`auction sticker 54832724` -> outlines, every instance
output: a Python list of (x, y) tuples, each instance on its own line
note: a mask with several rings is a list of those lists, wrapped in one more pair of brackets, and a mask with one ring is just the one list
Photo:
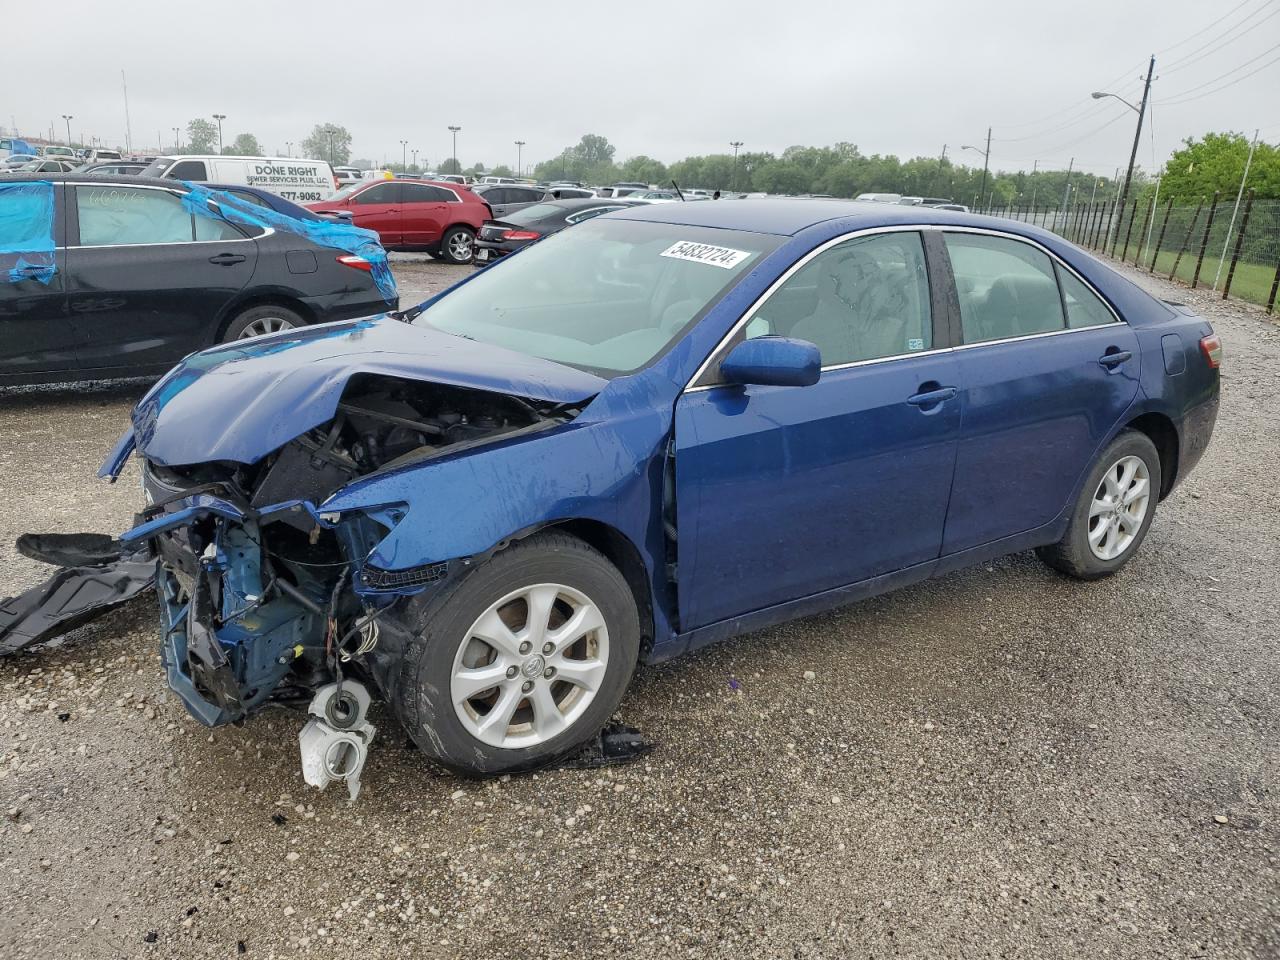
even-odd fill
[(688, 241), (678, 241), (660, 254), (660, 256), (689, 261), (730, 269), (752, 255), (750, 251), (743, 251), (719, 246)]

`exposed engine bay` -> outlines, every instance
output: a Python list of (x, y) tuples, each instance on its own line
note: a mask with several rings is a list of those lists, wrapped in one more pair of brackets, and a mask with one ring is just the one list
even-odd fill
[[(369, 727), (361, 748), (373, 734), (357, 704), (368, 704), (363, 685), (380, 682), (367, 657), (379, 646), (381, 618), (400, 600), (448, 577), (447, 561), (420, 571), (378, 571), (364, 561), (400, 518), (394, 509), (366, 514), (325, 515), (320, 504), (353, 480), (571, 420), (578, 410), (479, 390), (379, 376), (352, 376), (331, 420), (295, 438), (255, 464), (216, 462), (176, 467), (144, 462), (144, 485), (150, 505), (126, 539), (148, 542), (159, 561), (157, 584), (162, 610), (162, 655), (169, 683), (197, 719), (210, 726), (240, 721), (267, 703), (312, 704), (313, 719), (303, 740), (304, 769), (318, 769), (317, 780), (357, 779), (364, 752), (352, 746), (352, 733)], [(346, 755), (322, 761), (339, 741)]]

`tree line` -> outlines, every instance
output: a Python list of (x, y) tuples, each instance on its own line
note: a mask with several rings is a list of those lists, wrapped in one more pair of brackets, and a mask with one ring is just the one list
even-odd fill
[[(642, 154), (618, 161), (615, 147), (601, 134), (586, 134), (575, 144), (534, 166), (532, 176), (541, 181), (572, 180), (597, 185), (628, 181), (667, 185), (672, 179), (682, 187), (777, 194), (815, 194), (849, 198), (869, 191), (944, 198), (972, 206), (1058, 206), (1063, 204), (1113, 199), (1118, 187), (1115, 177), (1082, 170), (988, 171), (984, 188), (982, 167), (952, 161), (948, 156), (903, 159), (891, 154), (864, 154), (855, 143), (842, 142), (829, 146), (790, 146), (779, 154), (752, 151), (691, 156), (670, 164)], [(1225, 131), (1187, 139), (1165, 164), (1160, 181), (1160, 196), (1188, 204), (1217, 192), (1235, 195), (1251, 144), (1243, 134)], [(323, 122), (296, 146), (297, 155), (343, 165), (351, 162), (352, 135), (343, 125)], [(1259, 199), (1280, 199), (1280, 147), (1259, 142), (1251, 163), (1247, 185)], [(431, 171), (477, 175), (516, 176), (506, 164), (488, 168), (481, 162), (465, 165), (448, 157), (435, 165), (394, 163), (386, 165), (396, 172), (421, 173)], [(211, 121), (197, 117), (187, 125), (188, 153), (218, 153), (218, 128)], [(252, 133), (238, 133), (223, 147), (226, 154), (259, 155), (265, 151)], [(1157, 186), (1154, 177), (1138, 168), (1134, 196), (1149, 203)], [(356, 165), (374, 165), (366, 160), (356, 160)]]

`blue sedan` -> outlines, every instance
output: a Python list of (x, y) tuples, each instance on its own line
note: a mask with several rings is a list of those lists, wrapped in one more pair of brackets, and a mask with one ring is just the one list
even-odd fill
[[(103, 472), (114, 477), (137, 448), (150, 507), (125, 540), (150, 542), (160, 563), (163, 659), (171, 687), (207, 725), (238, 721), (270, 701), (314, 696), (308, 729), (328, 745), (361, 728), (366, 702), (378, 696), (427, 755), (464, 773), (491, 774), (548, 764), (593, 736), (619, 705), (636, 666), (1025, 549), (1068, 576), (1089, 580), (1117, 573), (1138, 551), (1161, 501), (1196, 464), (1207, 446), (1218, 409), (1220, 344), (1208, 323), (1183, 306), (1159, 301), (1061, 238), (1020, 223), (923, 208), (867, 203), (771, 200), (646, 206), (599, 217), (533, 245), (405, 313), (298, 329), (191, 355), (144, 397)], [(314, 783), (345, 775), (337, 761)]]

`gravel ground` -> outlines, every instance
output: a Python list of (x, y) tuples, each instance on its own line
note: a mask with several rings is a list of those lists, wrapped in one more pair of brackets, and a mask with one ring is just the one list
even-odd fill
[[(359, 803), (305, 787), (297, 763), (298, 717), (276, 710), (210, 734), (168, 694), (158, 669), (154, 607), (141, 599), (72, 634), (65, 643), (0, 662), (0, 865), (11, 889), (0, 927), (8, 957), (583, 957), (1280, 957), (1277, 610), (1280, 330), (1253, 308), (1177, 290), (1212, 320), (1227, 346), (1224, 399), (1215, 439), (1202, 465), (1162, 507), (1141, 553), (1119, 577), (1089, 586), (1066, 580), (1025, 554), (735, 641), (639, 674), (619, 713), (661, 744), (646, 761), (604, 772), (559, 771), (488, 782), (461, 781), (424, 763), (383, 711)], [(122, 530), (138, 503), (136, 472), (109, 488), (92, 475), (142, 388), (113, 385), (0, 392), (0, 594), (17, 592), (42, 574), (7, 545), (24, 530)], [(408, 302), (462, 272), (407, 256), (394, 263)], [(1170, 286), (1141, 277), (1142, 284), (1168, 296)]]

